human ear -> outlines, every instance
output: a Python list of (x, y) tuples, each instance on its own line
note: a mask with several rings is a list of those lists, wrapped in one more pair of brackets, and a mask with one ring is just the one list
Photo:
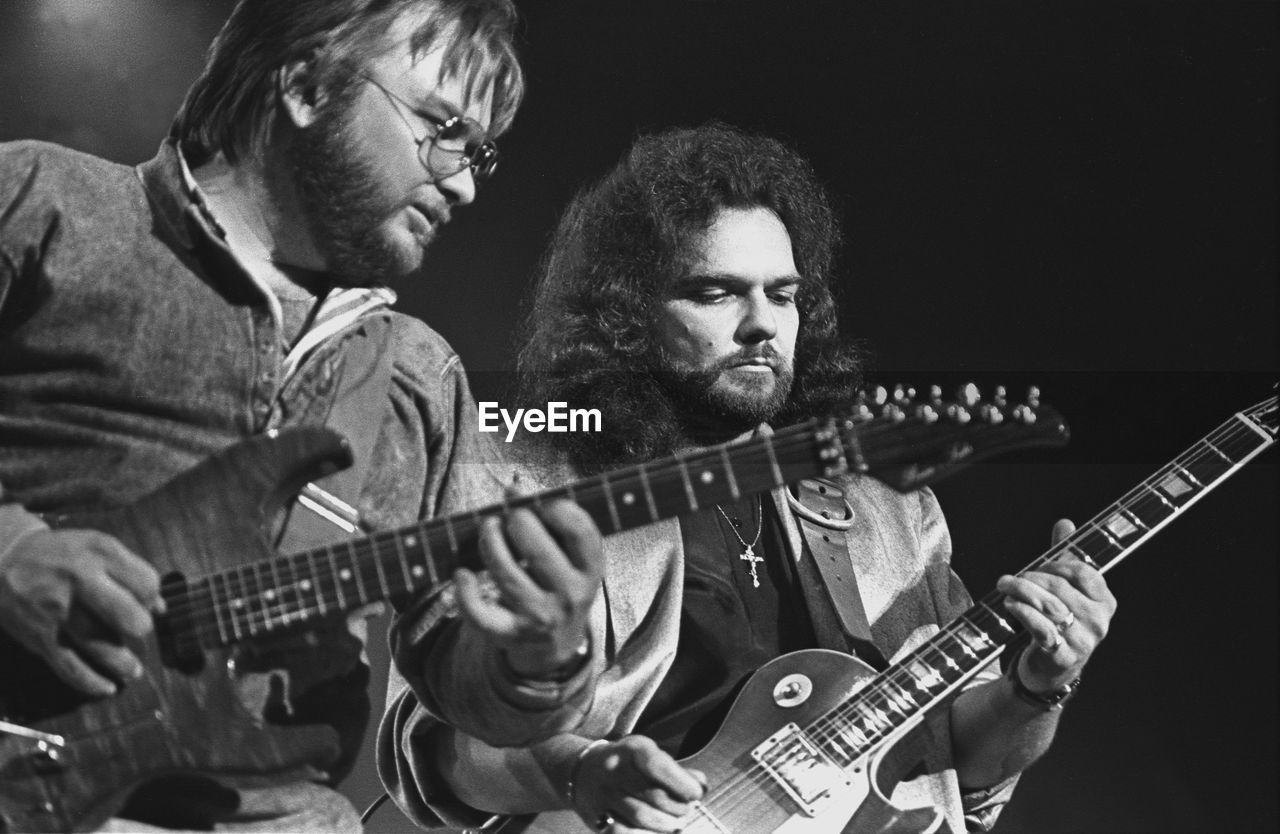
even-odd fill
[(277, 83), (278, 93), (283, 109), (294, 126), (298, 128), (309, 128), (318, 118), (324, 102), (324, 96), (315, 80), (314, 57), (308, 56), (290, 62), (277, 70)]

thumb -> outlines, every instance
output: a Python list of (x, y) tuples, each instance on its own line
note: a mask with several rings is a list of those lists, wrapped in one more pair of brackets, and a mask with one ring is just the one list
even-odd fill
[(1068, 519), (1059, 519), (1053, 526), (1051, 537), (1051, 543), (1055, 544), (1059, 543), (1067, 538), (1075, 531), (1076, 527), (1074, 523)]

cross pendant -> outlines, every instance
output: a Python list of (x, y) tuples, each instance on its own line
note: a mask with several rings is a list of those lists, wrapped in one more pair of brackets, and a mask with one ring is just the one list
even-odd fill
[(755, 555), (753, 545), (747, 545), (746, 548), (739, 558), (749, 562), (750, 575), (753, 581), (753, 587), (760, 588), (760, 583), (757, 570), (757, 564), (764, 560), (760, 557)]

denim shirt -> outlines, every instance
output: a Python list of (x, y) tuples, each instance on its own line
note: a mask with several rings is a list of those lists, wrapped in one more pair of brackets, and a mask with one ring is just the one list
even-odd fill
[[(209, 455), (241, 439), (275, 428), (324, 423), (354, 339), (378, 338), (392, 350), (389, 396), (371, 430), (377, 433), (357, 496), (348, 496), (369, 529), (403, 526), (432, 515), (457, 512), (498, 498), (505, 478), (491, 443), (476, 428), (476, 411), (457, 357), (441, 337), (417, 320), (382, 308), (321, 342), (286, 378), (284, 341), (269, 298), (232, 256), (216, 226), (185, 184), (180, 157), (173, 143), (165, 142), (156, 158), (134, 169), (41, 142), (0, 144), (0, 552), (32, 519), (14, 504), (36, 513), (77, 511), (126, 505)], [(345, 747), (354, 754), (364, 729), (363, 716), (344, 732)]]

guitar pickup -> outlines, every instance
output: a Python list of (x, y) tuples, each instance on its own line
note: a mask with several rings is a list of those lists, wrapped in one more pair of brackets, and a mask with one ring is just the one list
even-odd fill
[(815, 817), (822, 812), (823, 807), (838, 795), (853, 788), (853, 781), (838, 764), (793, 723), (789, 723), (752, 750), (751, 757), (762, 766), (792, 799), (806, 816)]

